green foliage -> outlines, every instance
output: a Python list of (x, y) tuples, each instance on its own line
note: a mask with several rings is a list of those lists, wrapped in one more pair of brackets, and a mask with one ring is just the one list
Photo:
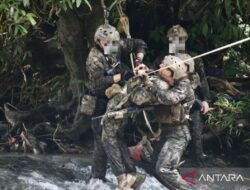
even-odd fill
[(1, 28), (0, 35), (0, 61), (1, 65), (0, 70), (1, 73), (6, 72), (12, 72), (19, 69), (20, 70), (22, 64), (25, 60), (31, 56), (30, 52), (26, 47), (26, 41), (29, 37), (27, 35), (31, 27), (36, 26), (37, 22), (37, 17), (35, 13), (31, 10), (24, 7), (29, 5), (29, 1), (11, 0), (2, 0), (0, 4), (0, 24)]
[(241, 53), (242, 52), (237, 51), (233, 49), (230, 49), (228, 52), (228, 59), (229, 60), (225, 61), (224, 68), (224, 76), (227, 78), (244, 78), (249, 77), (250, 72), (250, 68), (249, 61), (248, 63), (245, 57), (244, 59)]
[(150, 31), (149, 38), (155, 42), (158, 43), (163, 42), (161, 43), (167, 44), (166, 31), (166, 26), (162, 25), (163, 26), (156, 27), (154, 30)]
[[(248, 0), (216, 0), (212, 1), (198, 0), (193, 1), (181, 1), (181, 6), (178, 17), (180, 21), (190, 22), (190, 28), (188, 28), (189, 35), (190, 37), (188, 41), (188, 47), (196, 52), (201, 53), (223, 46), (235, 41), (249, 37), (249, 15), (250, 11), (248, 10), (246, 5), (250, 4)], [(247, 47), (246, 43), (241, 46), (236, 46), (229, 50), (221, 51), (218, 53), (218, 57), (223, 57), (224, 54), (228, 54), (229, 60), (225, 63), (224, 67), (225, 71), (225, 77), (243, 77), (249, 76), (249, 65), (250, 61), (249, 54), (249, 44)], [(214, 58), (212, 58), (213, 54), (212, 56), (206, 56), (204, 59), (208, 66), (213, 64)]]
[(250, 145), (250, 138), (246, 139), (242, 142), (245, 144), (245, 145), (249, 147)]
[[(40, 18), (38, 14), (44, 14), (43, 11), (47, 11), (47, 17), (52, 16), (48, 14), (51, 12), (59, 13), (62, 8), (65, 12), (68, 8), (72, 9), (80, 6), (84, 4), (88, 6), (90, 10), (93, 10), (88, 0), (63, 0), (55, 1), (51, 0), (42, 2), (38, 2), (27, 0), (2, 0), (0, 3), (0, 39), (3, 45), (0, 50), (2, 54), (6, 51), (6, 47), (11, 45), (18, 46), (18, 44), (13, 43), (16, 41), (20, 42), (22, 37), (24, 37), (23, 39), (25, 42), (25, 37), (28, 33), (31, 27), (35, 27), (37, 24), (37, 19)], [(35, 7), (43, 7), (43, 9), (37, 8)], [(25, 53), (25, 49), (23, 52)]]
[[(243, 114), (250, 111), (250, 98), (248, 97), (244, 97), (238, 101), (234, 100), (229, 100), (225, 95), (221, 94), (218, 98), (213, 104), (213, 106), (215, 109), (211, 112), (209, 114), (208, 124), (212, 127), (219, 127), (223, 129), (225, 136), (225, 141), (228, 147), (231, 148), (233, 142), (233, 138), (239, 138), (242, 134), (243, 136), (246, 129), (242, 128), (242, 126), (237, 123), (238, 120), (243, 118)], [(245, 139), (250, 138), (250, 137), (244, 137), (243, 141), (249, 142)]]
[(53, 4), (57, 10), (58, 13), (61, 10), (59, 9), (63, 9), (65, 12), (68, 8), (73, 9), (74, 7), (78, 8), (82, 5), (86, 4), (89, 8), (91, 11), (92, 9), (92, 7), (88, 0), (61, 0), (57, 1), (57, 4)]
[(23, 1), (16, 0), (10, 1), (12, 0), (2, 0), (0, 4), (1, 22), (1, 23), (3, 30), (1, 33), (5, 33), (12, 34), (15, 36), (22, 36), (27, 34), (30, 25), (35, 26), (37, 23), (36, 18), (38, 17), (31, 10), (27, 10), (23, 5), (27, 6), (28, 5), (27, 0), (22, 2)]
[[(192, 22), (192, 26), (190, 30), (191, 35), (190, 35), (192, 43), (196, 43), (196, 47), (197, 51), (201, 50), (205, 51), (206, 49), (218, 47), (222, 46), (226, 43), (235, 41), (245, 37), (244, 32), (244, 28), (239, 25), (247, 25), (247, 16), (248, 14), (243, 5), (246, 4), (246, 0), (239, 0), (235, 1), (229, 0), (224, 0), (206, 1), (202, 0), (200, 1), (192, 1), (192, 2), (188, 9), (186, 3), (183, 2), (179, 14), (179, 19), (183, 20), (190, 19)], [(205, 39), (206, 43), (197, 44), (198, 40), (201, 42), (201, 39)]]
[[(35, 38), (38, 39), (38, 38), (46, 36), (42, 27), (45, 25), (55, 26), (57, 15), (63, 11), (67, 11), (69, 9), (76, 9), (85, 5), (91, 10), (93, 10), (88, 0), (50, 0), (42, 1), (20, 0), (1, 0), (0, 3), (0, 76), (6, 76), (11, 75), (15, 78), (19, 78), (22, 80), (14, 82), (15, 85), (20, 86), (15, 94), (15, 98), (16, 103), (22, 102), (24, 104), (31, 104), (35, 105), (45, 101), (52, 96), (60, 96), (67, 87), (69, 78), (65, 75), (55, 77), (51, 82), (51, 86), (47, 87), (43, 87), (41, 83), (42, 79), (39, 77), (39, 73), (33, 77), (30, 76), (31, 72), (35, 72), (30, 62), (31, 52), (27, 45), (31, 41)], [(29, 73), (26, 77), (25, 69), (28, 64), (31, 69), (27, 72)], [(14, 86), (10, 86), (13, 91)]]
[(26, 38), (22, 37), (14, 37), (10, 36), (7, 38), (1, 38), (3, 36), (0, 36), (0, 41), (2, 40), (3, 42), (2, 46), (0, 50), (0, 74), (7, 73), (12, 73), (18, 70), (20, 71), (20, 69), (27, 58), (31, 57), (31, 53), (26, 47)]
[(70, 77), (68, 72), (67, 72), (62, 75), (56, 76), (52, 79), (49, 81), (48, 86), (50, 89), (50, 98), (54, 100), (59, 98), (63, 97), (63, 96), (67, 89), (69, 85)]
[[(39, 23), (44, 20), (46, 23), (53, 13), (58, 14), (63, 10), (66, 11), (68, 8), (73, 9), (81, 6), (82, 5), (87, 5), (91, 11), (92, 8), (88, 0), (61, 0), (53, 1), (55, 0), (41, 1), (19, 0), (2, 0), (0, 3), (0, 61), (1, 65), (0, 68), (0, 72), (10, 71), (15, 68), (15, 69), (20, 69), (21, 65), (25, 62), (27, 58), (31, 57), (31, 53), (26, 46), (27, 42), (32, 36), (27, 34), (31, 34), (37, 31), (38, 33), (40, 32)], [(44, 18), (44, 14), (46, 14), (47, 20), (41, 17), (42, 14)]]

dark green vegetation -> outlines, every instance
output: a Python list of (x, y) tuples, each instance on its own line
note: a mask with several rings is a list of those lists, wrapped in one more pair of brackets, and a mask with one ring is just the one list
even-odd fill
[[(103, 10), (99, 0), (39, 0), (35, 1), (27, 0), (1, 0), (0, 5), (0, 107), (7, 101), (21, 109), (28, 110), (43, 110), (53, 115), (54, 128), (59, 121), (70, 128), (72, 123), (76, 120), (75, 114), (77, 107), (77, 103), (86, 83), (85, 62), (89, 49), (93, 44), (93, 35), (97, 26), (103, 23)], [(195, 0), (128, 0), (123, 5), (124, 11), (130, 19), (130, 30), (132, 37), (145, 39), (149, 46), (149, 51), (145, 61), (149, 67), (154, 67), (153, 62), (157, 55), (168, 51), (168, 43), (166, 37), (166, 31), (174, 24), (180, 24), (186, 28), (189, 34), (189, 38), (187, 48), (198, 53), (202, 53), (250, 36), (250, 4), (248, 0), (217, 0), (211, 1)], [(228, 83), (218, 82), (212, 83), (211, 87), (214, 91), (213, 105), (215, 109), (210, 112), (208, 122), (208, 132), (205, 136), (205, 140), (217, 137), (216, 143), (220, 143), (220, 148), (226, 147), (231, 151), (236, 149), (242, 152), (249, 151), (250, 136), (249, 131), (249, 110), (250, 106), (249, 97), (249, 92), (250, 54), (250, 43), (248, 42), (203, 58), (206, 64), (206, 68), (209, 74), (234, 83)], [(116, 26), (120, 20), (115, 6), (110, 14), (110, 22)], [(235, 84), (239, 91), (232, 89), (231, 84)], [(48, 112), (51, 107), (57, 107), (54, 111)], [(217, 95), (217, 91), (228, 95)], [(105, 3), (109, 4), (114, 2), (110, 0)], [(129, 62), (124, 62), (128, 68)], [(1, 121), (5, 116), (1, 115)], [(44, 108), (47, 104), (49, 108)]]

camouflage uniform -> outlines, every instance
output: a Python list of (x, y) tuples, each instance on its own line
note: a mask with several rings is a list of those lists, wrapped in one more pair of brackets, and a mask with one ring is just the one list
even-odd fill
[[(120, 109), (124, 109), (136, 105), (140, 106), (143, 105), (158, 105), (157, 99), (153, 96), (150, 90), (142, 86), (142, 84), (147, 82), (145, 81), (148, 79), (137, 77), (135, 77), (126, 82), (127, 93), (119, 93), (115, 95), (112, 99), (110, 99), (107, 106), (106, 117), (103, 118), (103, 129), (102, 138), (105, 150), (110, 161), (112, 169), (116, 176), (118, 176), (124, 173), (131, 173), (136, 171), (133, 163), (130, 159), (130, 155), (127, 146), (124, 141), (124, 129), (128, 121), (130, 114), (124, 114), (119, 119), (117, 116)], [(151, 77), (147, 78), (155, 85), (162, 89), (168, 89), (168, 84), (164, 81), (158, 77)], [(108, 113), (116, 111), (117, 115), (112, 116), (108, 116)]]
[(105, 150), (109, 159), (113, 171), (116, 176), (119, 176), (125, 173), (129, 173), (136, 172), (135, 166), (130, 158), (129, 151), (124, 141), (124, 129), (128, 121), (124, 116), (124, 118), (116, 119), (112, 117), (105, 119), (103, 125), (104, 125), (103, 129), (102, 138)]
[[(92, 48), (88, 56), (86, 64), (86, 68), (88, 73), (89, 79), (88, 89), (90, 94), (97, 97), (97, 100), (94, 114), (93, 115), (94, 117), (102, 115), (105, 113), (108, 99), (105, 95), (105, 90), (109, 87), (114, 83), (113, 79), (113, 75), (121, 73), (122, 71), (119, 63), (118, 66), (114, 67), (120, 60), (120, 54), (115, 55), (105, 55), (102, 49), (98, 45)], [(101, 131), (100, 120), (97, 119), (93, 121), (91, 126), (94, 133), (94, 149), (93, 158), (92, 177), (96, 178), (105, 179), (106, 167), (107, 159), (105, 151), (104, 151), (101, 139)], [(132, 51), (145, 53), (147, 46), (142, 40), (136, 39), (126, 39), (120, 41), (121, 47), (121, 52), (128, 52), (128, 53)]]
[[(180, 176), (176, 169), (177, 169), (181, 157), (190, 139), (190, 135), (186, 120), (188, 117), (190, 109), (194, 101), (194, 93), (191, 87), (189, 79), (185, 78), (181, 78), (170, 90), (165, 86), (158, 82), (158, 85), (154, 85), (151, 94), (153, 101), (149, 100), (143, 104), (152, 104), (157, 105), (155, 108), (157, 119), (160, 122), (166, 138), (167, 139), (159, 155), (156, 166), (156, 172), (166, 186), (169, 187), (173, 186), (176, 188), (188, 188), (189, 186)], [(127, 163), (130, 163), (127, 150), (124, 152), (120, 149), (126, 145), (120, 140), (123, 136), (123, 132), (127, 117), (117, 119), (113, 117), (105, 117), (103, 120), (103, 132), (102, 137), (107, 155), (111, 161), (111, 166), (114, 172), (117, 176), (125, 172), (134, 171), (134, 168), (129, 168)], [(116, 95), (114, 98), (109, 101), (108, 107), (107, 111), (112, 110), (119, 102), (122, 99)], [(134, 104), (138, 98), (132, 94), (130, 101)], [(127, 107), (132, 103), (128, 102), (122, 107)], [(145, 91), (147, 95), (150, 91)], [(139, 86), (138, 90), (142, 92)], [(138, 94), (136, 90), (134, 94)], [(124, 155), (128, 156), (124, 159)]]
[[(171, 88), (167, 85), (162, 85), (163, 81), (154, 83), (154, 85), (151, 84), (151, 90), (144, 92), (138, 88), (143, 93), (142, 97), (150, 92), (149, 97), (152, 97), (153, 101), (148, 100), (142, 104), (151, 104), (155, 105), (155, 111), (158, 122), (160, 123), (167, 139), (160, 152), (156, 165), (156, 173), (167, 187), (171, 187), (175, 189), (185, 189), (189, 188), (189, 184), (182, 179), (177, 170), (180, 159), (190, 139), (190, 135), (186, 120), (189, 118), (189, 112), (194, 102), (194, 92), (191, 86), (190, 81), (186, 76), (184, 63), (179, 58), (172, 56), (166, 56), (164, 59), (164, 65), (173, 71), (173, 78), (175, 81), (175, 85)], [(120, 133), (122, 134), (124, 129), (125, 117), (121, 119), (113, 117), (108, 117), (109, 110), (115, 110), (119, 101), (114, 101), (120, 99), (118, 95), (123, 96), (125, 95), (119, 94), (112, 99), (111, 99), (108, 105), (108, 109), (106, 115), (103, 119), (103, 124), (104, 124), (102, 136), (104, 146), (108, 156), (111, 161), (111, 166), (114, 172), (117, 176), (127, 172), (126, 162), (123, 158), (123, 153), (117, 140), (121, 138)], [(137, 96), (131, 95), (132, 101), (138, 99)], [(137, 91), (128, 87), (131, 90), (127, 92), (137, 93)], [(127, 107), (131, 102), (128, 101), (122, 106)], [(141, 101), (138, 102), (141, 106)]]
[(166, 140), (161, 150), (156, 163), (156, 173), (167, 187), (171, 189), (188, 189), (189, 185), (182, 179), (177, 169), (178, 166), (183, 153), (187, 146), (190, 139), (191, 139), (189, 130), (187, 125), (187, 121), (189, 114), (190, 109), (194, 101), (194, 93), (191, 86), (189, 78), (183, 78), (176, 82), (176, 83), (173, 87), (168, 90), (164, 90), (158, 89), (152, 91), (155, 92), (155, 97), (164, 105), (156, 106), (156, 110), (157, 119), (159, 122)]
[[(201, 108), (199, 104), (202, 101), (207, 101), (209, 97), (209, 88), (204, 68), (204, 64), (202, 60), (202, 59), (199, 58), (194, 60), (194, 73), (190, 74), (190, 79), (192, 87), (195, 92), (196, 100), (197, 100), (193, 106), (190, 111), (191, 127), (191, 131), (193, 148), (195, 155), (196, 158), (199, 159), (203, 153), (202, 133), (204, 125), (203, 115), (202, 114), (200, 110)], [(160, 55), (154, 62), (154, 66), (158, 67), (163, 59), (164, 55)], [(196, 55), (193, 53), (191, 53), (191, 56), (193, 57)], [(180, 55), (182, 53), (178, 53), (176, 56)]]
[[(189, 72), (191, 73), (190, 77), (192, 86), (195, 91), (196, 97), (196, 102), (191, 110), (190, 114), (192, 121), (191, 125), (193, 140), (195, 156), (198, 162), (200, 162), (200, 158), (204, 157), (203, 151), (202, 136), (201, 136), (204, 124), (200, 110), (201, 106), (200, 101), (206, 101), (208, 97), (209, 93), (208, 83), (207, 82), (204, 70), (204, 65), (202, 59), (196, 59), (191, 65), (193, 66), (192, 70), (191, 71), (189, 67)], [(186, 29), (179, 25), (174, 25), (169, 30), (168, 29), (167, 36), (169, 40), (169, 53), (174, 53), (177, 57), (181, 58), (181, 56), (189, 56), (185, 49), (185, 44), (188, 38), (188, 34), (186, 30)], [(192, 53), (191, 56), (195, 56)], [(186, 63), (186, 64), (190, 66), (190, 64)]]
[[(202, 157), (203, 152), (203, 148), (202, 133), (204, 126), (204, 121), (203, 116), (200, 110), (201, 108), (199, 104), (199, 102), (203, 101), (207, 101), (209, 97), (209, 88), (204, 68), (204, 64), (201, 58), (198, 59), (194, 60), (195, 62), (195, 73), (191, 74), (190, 78), (192, 86), (195, 92), (196, 98), (196, 102), (191, 109), (190, 113), (191, 121), (191, 126), (193, 150), (194, 150), (195, 156), (198, 162), (199, 162), (201, 157)], [(190, 55), (194, 56), (196, 55), (192, 54)]]

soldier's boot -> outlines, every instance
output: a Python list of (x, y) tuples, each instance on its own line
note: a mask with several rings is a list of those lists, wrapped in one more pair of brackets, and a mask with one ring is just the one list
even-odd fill
[(195, 156), (194, 154), (195, 158), (194, 158), (197, 164), (197, 165), (202, 167), (205, 166), (206, 161), (209, 159), (209, 156), (204, 153), (202, 149), (199, 150), (199, 149), (195, 151)]
[(184, 180), (182, 179), (178, 180), (177, 181), (178, 185), (176, 186), (180, 189), (187, 190), (192, 190), (195, 188), (193, 186)]
[(137, 179), (133, 176), (131, 176), (127, 174), (122, 174), (117, 177), (118, 181), (118, 185), (120, 190), (128, 190), (136, 180)]
[(135, 190), (139, 190), (141, 185), (142, 185), (146, 178), (146, 176), (142, 174), (136, 173), (135, 176), (136, 174), (136, 179), (135, 183), (130, 187)]
[(139, 189), (141, 185), (145, 180), (145, 175), (134, 173), (130, 173), (128, 174), (123, 174), (119, 176), (118, 177), (118, 181), (119, 189), (122, 190), (127, 190), (132, 188), (133, 189)]
[(162, 169), (156, 172), (159, 172), (157, 173), (160, 178), (162, 183), (171, 190), (192, 190), (193, 188), (193, 186), (183, 179), (180, 175), (177, 169), (169, 170), (171, 169)]
[(169, 188), (172, 190), (194, 190), (194, 187), (190, 184), (181, 178), (175, 181), (172, 181), (168, 183), (171, 187)]

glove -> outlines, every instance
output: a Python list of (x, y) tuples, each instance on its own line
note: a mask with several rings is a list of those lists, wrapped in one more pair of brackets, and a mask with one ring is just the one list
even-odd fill
[(143, 64), (143, 62), (141, 58), (137, 57), (134, 63), (135, 68), (136, 67), (140, 65), (141, 64)]
[(124, 86), (126, 81), (127, 81), (134, 76), (134, 73), (132, 71), (128, 70), (129, 71), (125, 71), (121, 72), (121, 79), (119, 83), (119, 84), (122, 88)]
[(121, 79), (118, 84), (122, 87), (124, 87), (126, 83), (126, 81)]
[(116, 73), (114, 73), (114, 69), (110, 69), (106, 71), (104, 75), (107, 76), (112, 76)]
[(130, 70), (126, 70), (122, 72), (121, 73), (121, 80), (127, 81), (134, 76), (134, 73)]
[(124, 73), (124, 79), (127, 81), (134, 76), (134, 73), (130, 70), (126, 71)]
[(126, 80), (125, 79), (125, 72), (121, 72), (120, 75), (121, 73), (121, 78), (118, 84), (122, 87), (126, 86), (125, 85)]

